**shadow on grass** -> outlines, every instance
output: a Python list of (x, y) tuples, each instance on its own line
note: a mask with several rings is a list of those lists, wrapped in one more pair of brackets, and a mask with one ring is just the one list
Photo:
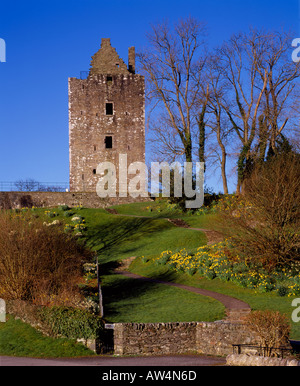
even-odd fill
[(134, 242), (138, 241), (144, 237), (150, 237), (154, 234), (170, 228), (172, 225), (166, 221), (155, 221), (151, 218), (141, 218), (111, 217), (108, 221), (103, 224), (96, 225), (89, 227), (87, 235), (87, 245), (94, 250), (102, 257), (100, 262), (102, 270), (102, 264), (105, 264), (107, 259), (110, 260), (120, 253), (120, 245), (130, 242), (130, 247), (124, 250), (124, 244), (123, 247), (122, 253), (126, 253), (130, 252), (134, 253), (135, 249)]
[[(161, 296), (161, 284), (146, 280), (141, 280), (125, 277), (121, 275), (111, 275), (108, 281), (102, 285), (102, 291), (104, 302), (104, 316), (105, 320), (114, 321), (119, 321), (121, 314), (127, 322), (129, 317), (131, 322), (142, 320), (144, 316), (142, 311), (145, 306), (145, 313), (147, 308), (151, 303), (151, 299), (156, 299)], [(156, 308), (157, 315), (165, 313), (163, 305), (164, 301), (162, 297), (162, 305), (161, 310)], [(165, 302), (168, 303), (173, 300), (166, 298)], [(162, 276), (166, 279), (167, 279), (167, 276)]]

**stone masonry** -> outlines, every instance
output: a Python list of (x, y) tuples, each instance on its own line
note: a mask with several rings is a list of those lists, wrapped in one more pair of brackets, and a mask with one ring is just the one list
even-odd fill
[[(128, 51), (128, 67), (110, 44), (110, 39), (104, 38), (101, 43), (101, 48), (92, 56), (91, 67), (87, 79), (69, 78), (69, 151), (70, 173), (70, 192), (95, 192), (97, 182), (100, 176), (96, 174), (97, 166), (100, 162), (110, 161), (114, 164), (118, 175), (119, 154), (127, 154), (127, 160), (128, 166), (133, 162), (145, 162), (145, 94), (144, 77), (135, 73), (135, 47), (130, 47)], [(117, 191), (121, 188), (117, 184)]]
[(114, 353), (117, 355), (160, 355), (192, 353), (198, 353), (208, 355), (214, 355), (223, 356), (231, 354), (233, 350), (232, 344), (257, 344), (257, 337), (250, 331), (246, 327), (243, 323), (224, 321), (219, 321), (215, 322), (187, 322), (159, 323), (116, 323), (114, 326)]

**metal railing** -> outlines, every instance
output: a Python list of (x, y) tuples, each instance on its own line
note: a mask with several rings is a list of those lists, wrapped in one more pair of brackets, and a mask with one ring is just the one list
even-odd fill
[(262, 356), (272, 356), (284, 358), (284, 354), (289, 353), (293, 353), (296, 351), (292, 348), (282, 347), (265, 347), (257, 345), (243, 344), (232, 344), (233, 349), (233, 353), (242, 354), (243, 349), (252, 349), (257, 352), (257, 355)]
[(63, 192), (69, 190), (69, 183), (63, 182), (47, 182), (27, 181), (23, 181), (19, 180), (21, 181), (13, 181), (15, 182), (7, 181), (0, 181), (0, 191), (36, 191)]

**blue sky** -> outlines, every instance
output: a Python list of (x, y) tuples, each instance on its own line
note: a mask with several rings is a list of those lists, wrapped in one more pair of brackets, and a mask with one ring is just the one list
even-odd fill
[[(14, 1), (0, 0), (0, 37), (6, 41), (6, 63), (0, 63), (0, 136), (1, 140), (0, 163), (0, 181), (14, 181), (18, 179), (33, 178), (42, 182), (68, 182), (69, 165), (68, 150), (68, 92), (67, 87), (68, 77), (78, 77), (81, 70), (89, 70), (91, 56), (100, 48), (101, 38), (107, 37), (127, 64), (128, 46), (135, 46), (137, 51), (146, 44), (145, 35), (151, 24), (167, 19), (172, 23), (183, 17), (191, 15), (207, 23), (210, 47), (218, 46), (233, 33), (245, 30), (250, 26), (262, 27), (273, 30), (295, 30), (295, 37), (300, 37), (300, 23), (299, 0), (246, 0), (242, 1), (234, 0), (112, 0), (46, 0)], [(210, 185), (217, 190), (222, 186), (218, 176), (214, 176)]]

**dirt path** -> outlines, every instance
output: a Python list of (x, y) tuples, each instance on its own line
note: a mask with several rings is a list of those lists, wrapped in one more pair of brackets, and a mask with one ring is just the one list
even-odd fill
[(251, 310), (250, 306), (246, 303), (238, 299), (223, 294), (208, 290), (198, 288), (177, 283), (163, 281), (161, 280), (149, 278), (126, 271), (118, 270), (117, 273), (124, 276), (131, 278), (148, 282), (157, 283), (175, 287), (195, 293), (213, 298), (221, 302), (225, 306), (226, 310), (227, 319), (232, 321), (235, 320), (237, 321), (250, 312)]
[[(252, 310), (247, 303), (233, 297), (212, 291), (198, 288), (177, 283), (162, 281), (157, 279), (153, 279), (132, 273), (126, 270), (129, 266), (131, 262), (135, 257), (133, 257), (126, 260), (126, 264), (121, 264), (116, 271), (117, 273), (130, 278), (172, 286), (206, 296), (213, 298), (221, 302), (224, 306), (226, 308), (227, 320), (235, 321), (239, 321)], [(204, 232), (206, 235), (208, 240), (208, 244), (212, 244), (222, 240), (222, 235), (215, 231), (201, 228), (191, 228), (184, 220), (178, 219), (174, 219), (164, 218), (171, 222), (176, 226), (188, 229)], [(106, 209), (109, 213), (120, 216), (124, 216), (142, 218), (149, 218), (148, 216), (144, 216), (120, 214), (114, 209)]]

